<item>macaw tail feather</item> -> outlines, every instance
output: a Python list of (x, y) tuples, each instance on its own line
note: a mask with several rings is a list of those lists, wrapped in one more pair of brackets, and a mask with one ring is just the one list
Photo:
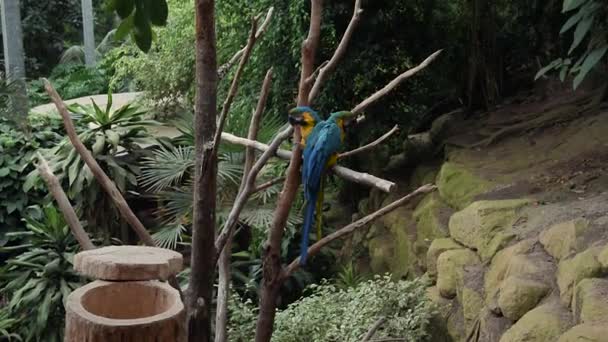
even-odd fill
[(316, 203), (315, 199), (316, 195), (312, 195), (307, 202), (305, 212), (303, 228), (302, 233), (301, 247), (300, 256), (300, 265), (305, 265), (307, 259), (308, 253), (308, 248), (310, 233), (314, 217)]
[(315, 221), (317, 236), (317, 241), (321, 240), (322, 236), (322, 214), (323, 210), (324, 192), (324, 177), (322, 177), (321, 180), (319, 194), (318, 199), (316, 205), (316, 210)]

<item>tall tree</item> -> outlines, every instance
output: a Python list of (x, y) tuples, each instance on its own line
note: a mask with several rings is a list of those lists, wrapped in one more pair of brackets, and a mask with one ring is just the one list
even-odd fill
[(215, 241), (217, 156), (213, 145), (216, 128), (217, 100), (217, 63), (214, 0), (196, 0), (195, 5), (196, 24), (195, 28), (196, 54), (196, 88), (195, 111), (195, 149), (196, 153), (193, 213), (193, 233), (192, 240), (191, 273), (187, 303), (188, 313), (189, 341), (195, 341), (206, 342), (211, 340), (211, 312), (213, 288), (215, 277)]
[(90, 67), (95, 65), (95, 48), (94, 25), (94, 15), (92, 3), (92, 0), (81, 0), (83, 27), (84, 44), (85, 60), (85, 64)]

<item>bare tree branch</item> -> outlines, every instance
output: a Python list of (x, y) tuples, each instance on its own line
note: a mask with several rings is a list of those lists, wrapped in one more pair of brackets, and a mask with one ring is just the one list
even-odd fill
[[(73, 123), (65, 104), (59, 95), (47, 79), (43, 78), (44, 85), (47, 93), (55, 105), (62, 118), (66, 132), (71, 143), (81, 158), (89, 168), (97, 181), (118, 209), (122, 217), (132, 228), (144, 244), (148, 246), (156, 246), (156, 245), (150, 234), (133, 212), (116, 186), (104, 172), (90, 152), (78, 137)], [(169, 281), (170, 285), (177, 289), (180, 293), (180, 297), (183, 299), (183, 294), (175, 276), (170, 276)]]
[(383, 142), (399, 130), (399, 129), (398, 125), (395, 125), (391, 130), (376, 140), (370, 143), (356, 149), (346, 152), (342, 153), (337, 157), (342, 158), (344, 158), (349, 157), (356, 154), (361, 153), (374, 148)]
[(105, 173), (87, 148), (80, 140), (76, 132), (70, 115), (64, 103), (59, 95), (55, 90), (47, 79), (43, 79), (46, 91), (56, 106), (58, 111), (62, 117), (65, 129), (70, 141), (82, 159), (90, 169), (96, 179), (104, 190), (110, 197), (118, 209), (121, 215), (135, 231), (141, 240), (148, 246), (156, 246), (150, 234), (132, 211), (124, 198), (116, 186)]
[[(302, 150), (299, 141), (301, 141), (301, 132), (299, 128), (289, 130), (293, 132), (293, 143), (292, 153), (283, 188), (279, 197), (263, 255), (263, 280), (260, 291), (259, 312), (256, 324), (255, 342), (270, 342), (276, 313), (277, 298), (282, 284), (281, 245), (290, 210), (295, 200), (300, 183), (300, 168), (302, 161)], [(311, 0), (311, 12), (309, 32), (308, 36), (303, 43), (301, 53), (301, 72), (297, 103), (300, 107), (308, 105), (311, 82), (306, 81), (314, 71), (314, 59), (320, 36), (320, 28), (323, 4), (322, 0)]]
[(254, 189), (252, 190), (252, 194), (265, 190), (271, 187), (284, 181), (285, 179), (285, 177), (280, 177), (276, 178), (266, 182), (259, 185)]
[[(332, 170), (336, 175), (346, 180), (369, 187), (376, 188), (384, 192), (389, 193), (393, 191), (396, 186), (395, 183), (383, 179), (367, 173), (358, 172), (339, 165), (335, 165)], [(244, 146), (250, 146), (261, 152), (268, 151), (268, 145), (236, 136), (228, 133), (222, 133), (222, 140), (231, 143)], [(290, 160), (290, 163), (293, 162), (293, 152), (281, 149), (277, 149), (274, 155), (281, 159)]]
[[(308, 254), (310, 258), (315, 255), (325, 246), (334, 241), (342, 238), (354, 232), (355, 230), (366, 226), (370, 223), (398, 208), (406, 204), (413, 198), (419, 195), (428, 193), (435, 190), (436, 186), (428, 184), (417, 189), (411, 193), (392, 203), (350, 224), (323, 238), (308, 248)], [(299, 256), (288, 265), (283, 275), (287, 279), (292, 273), (300, 267)]]
[[(226, 342), (228, 339), (228, 331), (227, 327), (228, 319), (228, 303), (230, 292), (231, 266), (232, 246), (234, 235), (234, 228), (228, 235), (226, 243), (222, 250), (218, 250), (220, 256), (218, 262), (218, 277), (219, 275), (218, 285), (216, 319), (215, 338), (215, 342)], [(256, 109), (251, 119), (248, 135), (248, 139), (252, 140), (256, 140), (262, 115), (264, 111), (270, 88), (272, 77), (272, 67), (266, 74)], [(255, 149), (251, 147), (246, 147), (244, 168), (239, 193), (245, 191), (247, 187), (248, 178), (255, 161)], [(236, 215), (237, 219), (240, 214), (240, 210)]]
[(232, 103), (236, 95), (241, 77), (245, 66), (251, 54), (251, 52), (256, 41), (255, 34), (257, 26), (257, 20), (253, 19), (249, 39), (242, 58), (241, 59), (235, 75), (234, 76), (229, 92), (224, 102), (217, 126), (213, 142), (213, 153), (216, 154), (219, 149), (219, 145), (223, 129)]
[(322, 9), (323, 7), (322, 0), (311, 0), (311, 13), (309, 31), (308, 36), (303, 43), (301, 61), (302, 62), (300, 83), (298, 93), (298, 105), (302, 106), (309, 105), (309, 96), (312, 84), (312, 79), (308, 78), (314, 73), (314, 65), (315, 55), (320, 38), (320, 26), (322, 15)]
[(72, 233), (78, 242), (82, 250), (90, 250), (95, 248), (88, 235), (80, 223), (79, 219), (72, 206), (67, 196), (63, 190), (58, 179), (53, 173), (44, 157), (38, 152), (37, 155), (38, 162), (36, 166), (41, 176), (45, 181), (50, 192), (56, 201), (58, 206), (62, 212), (69, 227)]
[(361, 0), (355, 0), (355, 3), (352, 17), (339, 45), (338, 46), (329, 62), (325, 66), (320, 69), (318, 76), (310, 92), (308, 99), (309, 104), (312, 104), (319, 93), (322, 85), (327, 79), (330, 73), (334, 71), (340, 61), (346, 52), (348, 45), (355, 30), (359, 23), (361, 14), (363, 11), (361, 8)]
[[(366, 108), (370, 105), (396, 88), (400, 83), (409, 78), (413, 76), (425, 68), (438, 57), (442, 50), (438, 50), (428, 57), (421, 63), (417, 66), (413, 68), (408, 70), (397, 77), (384, 87), (363, 101), (350, 111), (356, 113), (360, 113)], [(357, 119), (357, 122), (361, 122), (364, 117), (362, 116)]]
[[(230, 69), (233, 67), (246, 51), (246, 47), (244, 47), (238, 51), (232, 56), (230, 60), (221, 66), (218, 70), (218, 77), (220, 80), (224, 78)], [(265, 19), (261, 26), (258, 29), (255, 36), (256, 40), (260, 38), (266, 31), (268, 27), (274, 11), (274, 7), (271, 7), (268, 11)]]
[(246, 184), (242, 191), (239, 192), (235, 201), (221, 231), (216, 240), (216, 252), (222, 251), (230, 235), (234, 230), (238, 222), (238, 218), (248, 199), (255, 184), (255, 179), (267, 162), (276, 152), (281, 143), (287, 139), (292, 133), (291, 126), (278, 134), (271, 143), (267, 150), (263, 153), (253, 166), (247, 178)]
[(370, 328), (366, 334), (361, 341), (362, 342), (369, 342), (376, 332), (386, 320), (386, 317), (380, 317)]

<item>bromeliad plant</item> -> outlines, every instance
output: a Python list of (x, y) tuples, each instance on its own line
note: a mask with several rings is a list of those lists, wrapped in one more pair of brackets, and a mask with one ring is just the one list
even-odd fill
[(8, 253), (12, 256), (0, 270), (0, 294), (9, 301), (6, 307), (10, 318), (18, 320), (18, 324), (12, 324), (7, 327), (6, 333), (19, 335), (27, 341), (62, 341), (64, 310), (64, 304), (70, 292), (82, 285), (82, 280), (73, 270), (73, 257), (78, 249), (78, 245), (59, 211), (52, 205), (30, 207), (24, 220), (28, 231), (11, 233), (8, 237), (21, 241), (21, 245), (11, 247), (1, 248), (0, 252)]
[[(123, 194), (136, 188), (137, 178), (140, 171), (138, 162), (145, 153), (144, 146), (153, 142), (148, 128), (159, 123), (145, 118), (147, 112), (138, 106), (131, 104), (125, 105), (116, 110), (112, 110), (112, 96), (108, 93), (108, 102), (104, 110), (93, 101), (92, 106), (74, 105), (68, 107), (76, 122), (80, 140), (90, 150), (97, 161)], [(119, 217), (106, 194), (101, 190), (90, 169), (82, 160), (66, 137), (61, 143), (46, 152), (53, 171), (63, 183), (69, 197), (74, 200), (77, 208), (82, 210), (84, 216), (98, 232), (103, 233), (108, 237), (116, 235), (112, 228), (118, 226)], [(27, 177), (26, 190), (34, 186), (43, 186), (36, 169)]]

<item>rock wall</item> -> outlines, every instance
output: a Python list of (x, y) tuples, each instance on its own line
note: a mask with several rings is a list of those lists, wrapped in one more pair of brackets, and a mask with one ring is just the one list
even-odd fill
[[(513, 137), (486, 149), (451, 148), (439, 168), (419, 166), (400, 188), (410, 189), (434, 179), (439, 190), (381, 219), (367, 231), (357, 232), (347, 246), (345, 255), (356, 260), (359, 270), (375, 273), (391, 272), (397, 277), (427, 276), (432, 284), (427, 295), (438, 305), (440, 314), (436, 316), (433, 341), (486, 341), (490, 342), (575, 341), (608, 341), (608, 194), (608, 153), (603, 152), (608, 144), (608, 113), (601, 113), (593, 117), (583, 118), (566, 126), (550, 128), (531, 137)], [(375, 193), (360, 205), (360, 213), (364, 214), (399, 197), (400, 193), (384, 198)], [(498, 119), (489, 116), (487, 122)]]

